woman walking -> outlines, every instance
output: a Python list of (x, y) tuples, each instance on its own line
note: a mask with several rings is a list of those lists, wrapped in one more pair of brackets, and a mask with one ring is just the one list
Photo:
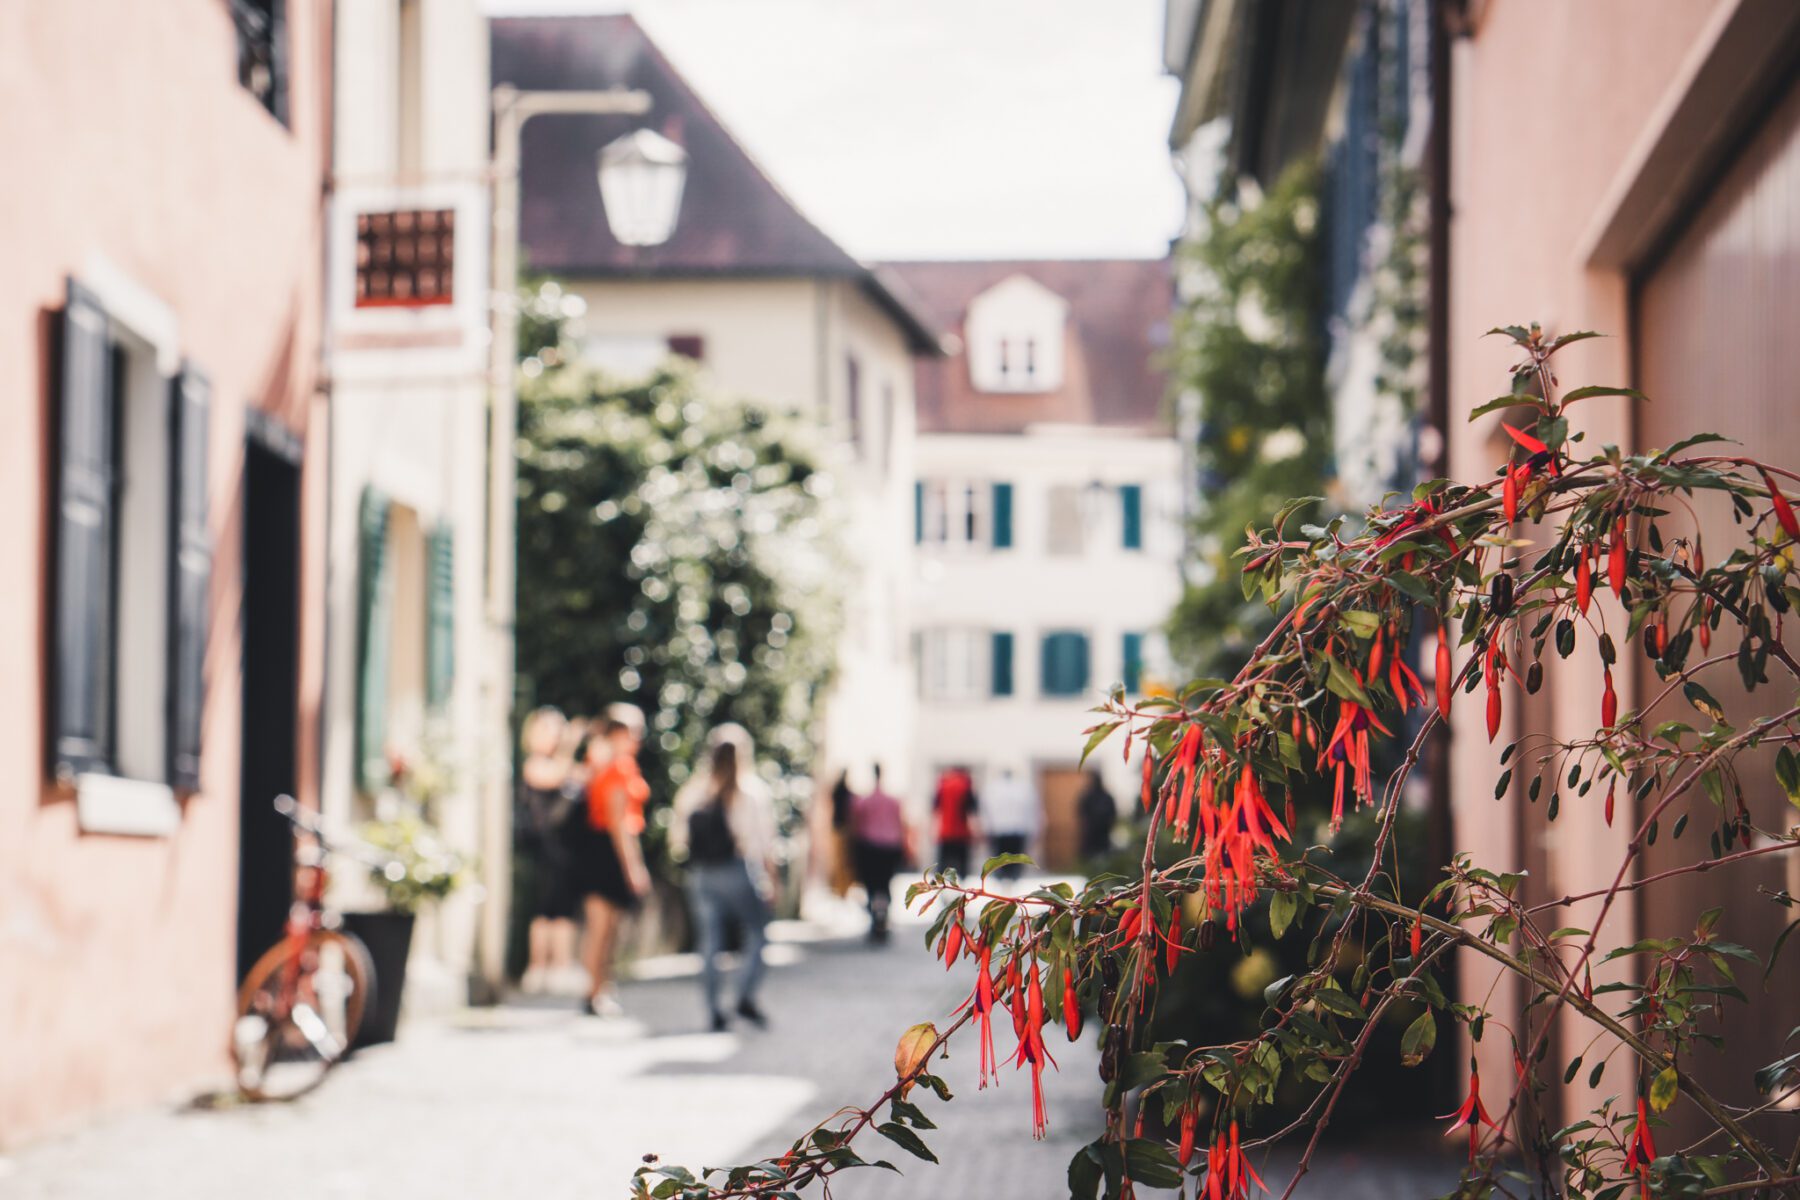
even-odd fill
[(639, 842), (644, 826), (644, 806), (650, 791), (637, 766), (637, 755), (646, 726), (642, 712), (633, 705), (621, 703), (608, 706), (589, 739), (587, 761), (592, 772), (587, 787), (587, 822), (577, 844), (577, 873), (581, 880), (586, 928), (582, 956), (590, 981), (582, 1007), (589, 1015), (612, 1016), (621, 1010), (608, 992), (619, 927), (624, 915), (636, 910), (651, 884)]
[(523, 991), (534, 994), (555, 988), (574, 970), (576, 932), (574, 919), (580, 900), (572, 873), (570, 834), (571, 818), (579, 819), (580, 781), (573, 762), (582, 731), (553, 706), (534, 710), (524, 721), (521, 737), (524, 758), (517, 787), (515, 825), (519, 848), (530, 873), (530, 922), (528, 930), (528, 963), (520, 983)]
[(873, 770), (874, 789), (854, 800), (851, 816), (852, 845), (858, 878), (865, 891), (870, 919), (869, 941), (880, 945), (888, 940), (892, 880), (906, 858), (909, 835), (900, 800), (883, 789), (881, 768), (878, 763)]
[(690, 901), (696, 920), (704, 996), (714, 1032), (726, 1029), (729, 1021), (721, 1004), (719, 957), (724, 948), (726, 924), (735, 924), (742, 933), (742, 954), (738, 973), (736, 1014), (761, 1028), (767, 1019), (755, 1000), (764, 970), (763, 957), (774, 867), (775, 819), (771, 794), (754, 772), (751, 738), (741, 726), (727, 723), (712, 731), (707, 764), (676, 796), (669, 841), (676, 858), (686, 858)]

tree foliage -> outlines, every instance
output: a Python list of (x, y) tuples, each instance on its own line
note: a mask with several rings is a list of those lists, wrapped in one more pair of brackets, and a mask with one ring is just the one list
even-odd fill
[(1322, 492), (1330, 458), (1331, 422), (1323, 381), (1323, 345), (1317, 316), (1323, 305), (1318, 259), (1318, 180), (1315, 166), (1303, 162), (1289, 169), (1268, 194), (1252, 202), (1224, 194), (1206, 207), (1206, 230), (1184, 253), (1183, 270), (1194, 291), (1175, 321), (1171, 363), (1176, 388), (1199, 397), (1201, 420), (1195, 455), (1203, 507), (1197, 518), (1189, 585), (1170, 623), (1171, 645), (1182, 662), (1201, 674), (1230, 673), (1269, 626), (1266, 611), (1245, 594), (1233, 551), (1250, 528), (1294, 494)]
[(667, 798), (698, 761), (708, 729), (722, 721), (739, 721), (757, 737), (759, 761), (790, 800), (807, 796), (816, 710), (831, 676), (839, 611), (829, 480), (806, 422), (763, 405), (721, 395), (692, 367), (671, 361), (643, 380), (615, 380), (580, 363), (560, 338), (557, 300), (541, 288), (529, 301), (541, 319), (525, 340), (532, 350), (520, 386), (518, 664), (529, 704), (555, 704), (572, 714), (593, 714), (609, 701), (630, 701), (645, 709), (650, 730), (641, 760), (654, 797)]
[[(892, 1088), (867, 1106), (846, 1107), (759, 1163), (697, 1174), (648, 1165), (637, 1174), (638, 1195), (790, 1197), (868, 1163), (866, 1130), (922, 1158), (932, 1122), (906, 1089), (949, 1097), (937, 1052), (960, 1033), (975, 1040), (975, 1081), (984, 1086), (1007, 1065), (1031, 1074), (1032, 1127), (1044, 1133), (1040, 1081), (1055, 1026), (1099, 1039), (1106, 1129), (1068, 1168), (1071, 1196), (1124, 1198), (1155, 1188), (1239, 1200), (1260, 1186), (1259, 1152), (1280, 1139), (1306, 1143), (1284, 1195), (1293, 1195), (1350, 1082), (1374, 1053), (1397, 1053), (1404, 1069), (1476, 1042), (1507, 1065), (1484, 1076), (1473, 1059), (1446, 1131), (1466, 1139), (1468, 1166), (1457, 1196), (1554, 1195), (1608, 1199), (1794, 1193), (1800, 1157), (1793, 1125), (1778, 1121), (1800, 1094), (1800, 1057), (1788, 1032), (1743, 1019), (1751, 988), (1779, 990), (1781, 946), (1795, 927), (1788, 893), (1743, 884), (1747, 861), (1800, 852), (1800, 664), (1780, 635), (1800, 592), (1795, 572), (1800, 523), (1781, 482), (1800, 475), (1733, 453), (1714, 453), (1712, 434), (1631, 455), (1613, 445), (1582, 453), (1569, 408), (1596, 395), (1637, 396), (1614, 386), (1560, 390), (1550, 360), (1561, 347), (1592, 334), (1545, 335), (1535, 324), (1494, 331), (1518, 346), (1512, 387), (1470, 418), (1500, 411), (1510, 450), (1491, 480), (1425, 483), (1354, 531), (1297, 518), (1293, 505), (1277, 513), (1238, 553), (1273, 622), (1245, 665), (1230, 678), (1201, 678), (1170, 699), (1114, 696), (1099, 711), (1087, 748), (1116, 736), (1145, 751), (1142, 801), (1151, 818), (1140, 870), (1016, 895), (929, 875), (908, 893), (939, 906), (926, 937), (948, 964), (973, 968), (969, 995), (947, 1026), (910, 1030)], [(1630, 833), (1609, 885), (1585, 895), (1536, 895), (1516, 863), (1482, 861), (1486, 848), (1458, 853), (1419, 902), (1404, 900), (1394, 833), (1423, 740), (1467, 693), (1478, 693), (1490, 742), (1507, 709), (1568, 659), (1588, 655), (1599, 669), (1589, 726), (1560, 711), (1557, 731), (1528, 728), (1498, 751), (1494, 795), (1540, 836), (1542, 823), (1620, 821)], [(1156, 1040), (1170, 975), (1197, 946), (1302, 939), (1306, 966), (1264, 987), (1255, 1030), (1210, 1045)], [(1626, 932), (1607, 923), (1635, 901), (1706, 872), (1731, 872), (1741, 906), (1776, 905), (1787, 931), (1755, 948), (1728, 937), (1741, 915), (1713, 909), (1680, 926)], [(1364, 807), (1376, 817), (1373, 845), (1344, 862), (1326, 845), (1307, 845), (1285, 802), (1306, 781), (1325, 782), (1340, 814)], [(1446, 990), (1453, 958), (1478, 958), (1519, 985), (1519, 1011)], [(1698, 1070), (1707, 1047), (1743, 1038), (1764, 1065), (1721, 1081)], [(1554, 1125), (1547, 1093), (1584, 1073), (1600, 1099), (1582, 1119)], [(1438, 644), (1435, 669), (1419, 680), (1396, 649), (1418, 625)], [(1642, 653), (1644, 695), (1624, 710), (1613, 680), (1626, 655)], [(1705, 545), (1701, 512), (1730, 511), (1729, 545)], [(1383, 742), (1404, 746), (1400, 767), (1384, 776), (1370, 759)], [(1279, 1116), (1279, 1096), (1299, 1088), (1308, 1097), (1298, 1117)], [(1646, 850), (1662, 835), (1672, 864), (1644, 870)], [(1011, 1054), (995, 1054), (995, 1022), (1010, 1028)], [(1676, 1106), (1698, 1139), (1677, 1139)]]

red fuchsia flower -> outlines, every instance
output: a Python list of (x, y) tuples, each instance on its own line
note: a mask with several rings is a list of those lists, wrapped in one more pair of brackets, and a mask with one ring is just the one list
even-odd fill
[(1420, 958), (1422, 946), (1422, 911), (1415, 914), (1415, 918), (1411, 928), (1409, 948), (1411, 957), (1415, 962)]
[(1015, 1069), (1029, 1066), (1031, 1070), (1033, 1095), (1033, 1137), (1041, 1140), (1047, 1132), (1047, 1117), (1042, 1088), (1042, 1069), (1046, 1062), (1055, 1065), (1049, 1055), (1042, 1036), (1043, 1004), (1039, 973), (1035, 963), (1027, 968), (1029, 975), (1027, 1003), (1016, 1007), (1026, 1009), (1025, 1029), (1020, 1039), (1015, 1061)]
[(1198, 1107), (1190, 1101), (1182, 1110), (1179, 1127), (1178, 1160), (1184, 1171), (1190, 1164), (1195, 1151), (1198, 1119)]
[(993, 1043), (992, 1014), (996, 999), (991, 969), (991, 950), (984, 944), (978, 953), (978, 975), (973, 991), (964, 1006), (972, 1010), (978, 1025), (979, 1069), (978, 1090), (985, 1089), (991, 1077), (997, 1083), (998, 1062)]
[(1172, 909), (1165, 939), (1166, 943), (1165, 962), (1167, 972), (1171, 974), (1176, 970), (1182, 950), (1181, 937), (1181, 909), (1178, 902)]
[(955, 965), (962, 951), (965, 940), (965, 936), (959, 915), (952, 918), (942, 944), (942, 956), (946, 971)]
[(1615, 778), (1609, 785), (1604, 806), (1604, 816), (1605, 822), (1610, 828), (1614, 818), (1616, 788), (1617, 782)]
[[(1209, 904), (1226, 912), (1228, 930), (1237, 933), (1239, 915), (1256, 897), (1256, 855), (1260, 852), (1273, 861), (1276, 857), (1275, 839), (1290, 841), (1291, 835), (1270, 807), (1253, 771), (1247, 768), (1239, 772), (1230, 803), (1210, 818), (1202, 867)], [(1202, 809), (1203, 820), (1208, 819), (1208, 809)]]
[(1488, 1115), (1481, 1101), (1479, 1091), (1479, 1077), (1475, 1062), (1471, 1059), (1471, 1076), (1469, 1093), (1462, 1105), (1453, 1114), (1446, 1114), (1442, 1119), (1455, 1118), (1455, 1122), (1446, 1132), (1446, 1137), (1466, 1125), (1469, 1130), (1469, 1161), (1473, 1163), (1479, 1142), (1480, 1126), (1484, 1125), (1504, 1137), (1499, 1128)]
[(1577, 552), (1575, 598), (1578, 611), (1585, 616), (1590, 606), (1592, 593), (1592, 573), (1591, 568), (1592, 546), (1584, 546)]
[(1485, 654), (1483, 672), (1487, 690), (1486, 720), (1488, 739), (1490, 743), (1494, 742), (1499, 729), (1502, 712), (1502, 701), (1500, 687), (1500, 657), (1497, 644), (1491, 640)]
[(1767, 471), (1761, 471), (1762, 478), (1769, 491), (1777, 521), (1790, 540), (1800, 540), (1800, 524), (1790, 503)]
[(1208, 1200), (1242, 1200), (1249, 1196), (1251, 1182), (1266, 1193), (1267, 1186), (1241, 1151), (1238, 1122), (1233, 1119), (1227, 1132), (1218, 1132), (1208, 1155), (1206, 1193)]
[(1648, 1179), (1649, 1167), (1657, 1155), (1650, 1129), (1650, 1123), (1644, 1097), (1640, 1094), (1637, 1100), (1637, 1118), (1633, 1132), (1627, 1143), (1626, 1169), (1639, 1175), (1641, 1197), (1648, 1200), (1649, 1194)]
[(1617, 696), (1612, 677), (1610, 667), (1603, 667), (1603, 677), (1604, 683), (1601, 704), (1601, 717), (1603, 726), (1609, 728), (1615, 724), (1617, 716)]
[(1446, 624), (1440, 623), (1438, 630), (1438, 639), (1435, 657), (1435, 685), (1437, 705), (1441, 718), (1447, 721), (1450, 715), (1453, 691), (1452, 658)]
[(1615, 595), (1622, 594), (1625, 586), (1627, 573), (1627, 528), (1625, 518), (1619, 517), (1616, 521), (1608, 558), (1608, 581)]
[(1354, 701), (1340, 698), (1338, 720), (1319, 761), (1321, 771), (1329, 764), (1335, 766), (1335, 788), (1331, 827), (1334, 832), (1341, 827), (1343, 817), (1346, 767), (1351, 771), (1358, 808), (1374, 802), (1369, 750), (1369, 730), (1371, 726), (1390, 736), (1391, 732), (1371, 711)]
[(1024, 1039), (1027, 1015), (1026, 1011), (1027, 1005), (1026, 993), (1023, 989), (1019, 960), (1022, 952), (1016, 949), (1009, 959), (1005, 979), (1005, 992), (1016, 1038)]

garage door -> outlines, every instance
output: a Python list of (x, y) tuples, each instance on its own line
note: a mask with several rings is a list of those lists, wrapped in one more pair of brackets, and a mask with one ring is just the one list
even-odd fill
[[(1663, 257), (1639, 281), (1636, 298), (1636, 350), (1641, 388), (1651, 397), (1637, 414), (1638, 446), (1666, 446), (1696, 431), (1718, 432), (1744, 444), (1722, 448), (1800, 469), (1800, 87), (1794, 88), (1766, 117)], [(1771, 855), (1684, 881), (1678, 892), (1642, 895), (1645, 933), (1691, 929), (1699, 913), (1718, 904), (1727, 906), (1722, 937), (1765, 952), (1794, 912), (1777, 906), (1758, 892), (1800, 887), (1793, 855)], [(1754, 1103), (1751, 1073), (1779, 1053), (1779, 1038), (1800, 1023), (1800, 945), (1789, 945), (1770, 992), (1763, 992), (1759, 970), (1741, 970), (1739, 983), (1753, 1000), (1750, 1010), (1726, 1000), (1730, 1028), (1766, 1031), (1768, 1036), (1740, 1038), (1724, 1056), (1700, 1047), (1697, 1074), (1726, 1102)], [(1684, 839), (1672, 841), (1673, 815), (1664, 821), (1644, 873), (1668, 869), (1707, 854), (1709, 834), (1719, 827), (1719, 813), (1702, 797), (1694, 798)], [(1732, 663), (1717, 666), (1716, 696), (1739, 695), (1725, 707), (1736, 726), (1794, 696), (1795, 684), (1770, 668), (1771, 684), (1744, 698)], [(1750, 769), (1742, 780), (1754, 821), (1765, 829), (1786, 830), (1796, 819), (1768, 770)], [(1708, 562), (1722, 562), (1739, 533), (1726, 504), (1702, 502), (1699, 509)], [(1800, 621), (1788, 619), (1789, 645), (1800, 645)], [(1715, 638), (1712, 653), (1730, 652), (1736, 644)], [(1692, 715), (1671, 710), (1652, 719), (1680, 719)], [(1639, 689), (1655, 679), (1645, 667)]]

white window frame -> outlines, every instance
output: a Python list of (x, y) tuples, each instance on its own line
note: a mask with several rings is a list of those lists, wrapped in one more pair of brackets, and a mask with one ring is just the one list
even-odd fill
[(941, 476), (924, 479), (922, 542), (927, 545), (956, 550), (991, 549), (993, 534), (993, 481), (979, 479)]
[(964, 626), (934, 626), (920, 630), (919, 681), (920, 698), (924, 701), (958, 703), (991, 699), (992, 671), (992, 631), (984, 627)]

